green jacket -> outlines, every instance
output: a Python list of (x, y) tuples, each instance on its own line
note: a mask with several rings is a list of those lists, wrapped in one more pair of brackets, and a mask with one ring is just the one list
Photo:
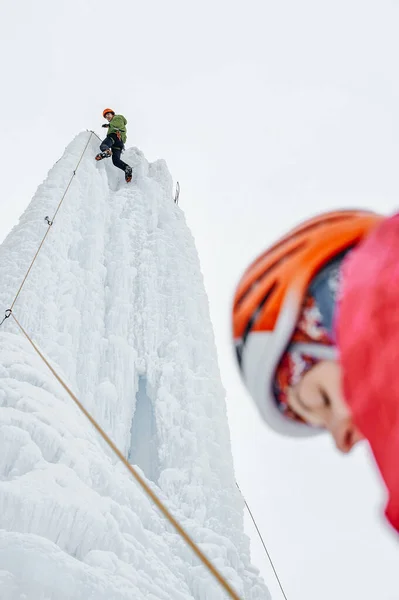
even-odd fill
[(120, 115), (114, 115), (112, 119), (109, 124), (108, 134), (120, 132), (123, 143), (125, 143), (127, 138), (127, 134), (126, 127), (127, 121), (124, 116)]

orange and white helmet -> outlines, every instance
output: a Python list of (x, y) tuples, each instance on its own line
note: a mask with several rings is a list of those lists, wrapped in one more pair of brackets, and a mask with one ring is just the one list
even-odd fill
[(103, 111), (103, 116), (105, 119), (105, 115), (108, 113), (112, 113), (111, 114), (115, 115), (115, 111), (113, 109), (109, 108), (105, 108)]
[[(243, 379), (263, 418), (276, 432), (292, 436), (308, 436), (321, 431), (297, 420), (287, 418), (281, 410), (274, 392), (274, 383), (277, 370), (294, 333), (309, 286), (315, 276), (336, 257), (358, 244), (384, 218), (376, 213), (362, 210), (340, 210), (319, 215), (306, 221), (294, 229), (255, 260), (244, 273), (237, 287), (234, 299), (232, 321), (234, 341), (239, 365)], [(331, 358), (336, 350), (321, 344), (305, 344), (307, 354), (318, 359)]]

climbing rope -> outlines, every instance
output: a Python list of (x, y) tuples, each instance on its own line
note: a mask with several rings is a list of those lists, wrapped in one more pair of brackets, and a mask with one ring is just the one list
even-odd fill
[(95, 136), (101, 141), (102, 141), (102, 138), (99, 137), (97, 133), (92, 130), (86, 130), (91, 133)]
[(44, 217), (48, 225), (48, 228), (36, 252), (25, 276), (17, 292), (9, 310), (13, 311), (12, 310), (19, 295), (27, 279), (35, 261), (41, 249), (59, 210), (68, 191), (70, 186), (87, 148), (89, 143), (92, 136), (92, 131), (82, 152), (78, 162), (72, 175), (61, 199), (59, 203), (52, 219), (50, 220), (48, 216)]
[(272, 568), (282, 593), (285, 600), (288, 600), (284, 590), (279, 577), (275, 568), (269, 552), (268, 551), (260, 531), (255, 520), (251, 510), (244, 496), (241, 491), (237, 482), (236, 481), (236, 485), (244, 501), (246, 507), (249, 513), (253, 523), (255, 527), (264, 549)]
[(107, 444), (120, 460), (165, 517), (168, 520), (197, 556), (217, 580), (227, 593), (233, 600), (241, 600), (226, 580), (214, 566), (162, 502), (141, 476), (127, 460), (122, 453), (104, 431), (98, 423), (82, 404), (50, 364), (30, 337), (12, 312), (11, 315), (21, 331), (28, 340), (36, 352), (44, 362), (81, 411), (91, 423)]

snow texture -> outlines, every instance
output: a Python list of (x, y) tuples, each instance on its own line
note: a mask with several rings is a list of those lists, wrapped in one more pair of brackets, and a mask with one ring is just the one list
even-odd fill
[[(133, 166), (133, 181), (129, 184), (109, 160), (94, 162), (99, 142), (96, 136), (84, 131), (72, 141), (0, 248), (0, 307), (9, 308), (47, 227), (44, 217), (53, 215), (90, 136), (88, 147), (58, 214), (14, 308), (13, 312), (52, 364), (131, 462), (137, 465), (157, 493), (243, 599), (270, 599), (268, 590), (249, 560), (249, 539), (243, 534), (243, 502), (235, 484), (223, 388), (220, 379), (207, 301), (194, 242), (180, 208), (173, 203), (171, 177), (163, 160), (149, 164), (140, 151), (133, 148), (124, 153), (124, 160)], [(2, 600), (90, 600), (167, 600), (217, 600), (226, 598), (226, 594), (110, 451), (9, 317), (0, 328), (0, 587)]]

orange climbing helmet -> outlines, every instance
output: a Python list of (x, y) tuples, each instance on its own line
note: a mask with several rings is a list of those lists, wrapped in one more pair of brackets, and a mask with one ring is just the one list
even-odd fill
[(114, 113), (113, 109), (109, 108), (105, 108), (103, 111), (103, 116), (105, 119), (105, 115), (108, 113), (113, 113), (111, 114), (115, 115), (115, 111)]
[(281, 411), (274, 393), (275, 376), (281, 360), (293, 336), (310, 283), (317, 273), (334, 258), (359, 243), (384, 217), (375, 213), (363, 210), (341, 210), (322, 214), (306, 221), (290, 232), (256, 259), (244, 273), (237, 287), (234, 299), (232, 319), (233, 335), (238, 363), (245, 384), (256, 403), (265, 421), (277, 432), (293, 436), (308, 436), (318, 432), (304, 423), (289, 418)]

